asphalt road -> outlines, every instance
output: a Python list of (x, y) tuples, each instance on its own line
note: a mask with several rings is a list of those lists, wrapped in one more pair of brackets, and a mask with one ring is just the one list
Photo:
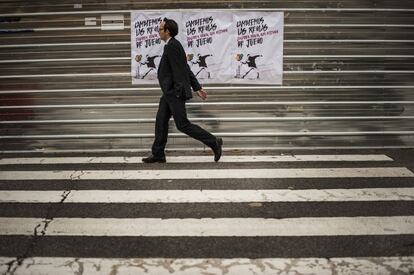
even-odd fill
[[(166, 164), (144, 164), (139, 162), (140, 156), (131, 153), (115, 154), (18, 154), (1, 155), (0, 162), (0, 271), (6, 274), (125, 274), (255, 274), (276, 274), (286, 272), (329, 274), (345, 272), (381, 274), (414, 274), (414, 150), (400, 150), (335, 150), (282, 152), (278, 151), (226, 151), (221, 162), (214, 163), (210, 152), (200, 153), (169, 152)], [(267, 155), (272, 159), (260, 160)]]

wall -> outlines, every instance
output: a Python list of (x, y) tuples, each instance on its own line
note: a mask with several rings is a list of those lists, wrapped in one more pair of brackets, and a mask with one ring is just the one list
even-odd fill
[[(131, 86), (130, 57), (129, 9), (181, 9), (187, 8), (280, 10), (285, 12), (284, 75), (284, 86), (232, 86), (224, 85), (206, 86), (209, 96), (207, 103), (195, 98), (188, 105), (188, 116), (195, 123), (224, 138), (226, 149), (255, 148), (341, 148), (414, 147), (414, 66), (414, 5), (413, 1), (214, 1), (178, 1), (173, 5), (168, 1), (88, 1), (59, 1), (58, 5), (40, 1), (0, 1), (0, 150), (148, 150), (152, 144), (155, 116), (161, 91), (158, 86)], [(171, 120), (169, 148), (203, 149), (202, 144), (181, 134)], [(122, 30), (101, 30), (100, 19), (103, 14), (124, 14), (126, 28)], [(96, 17), (97, 26), (85, 26), (85, 17)]]

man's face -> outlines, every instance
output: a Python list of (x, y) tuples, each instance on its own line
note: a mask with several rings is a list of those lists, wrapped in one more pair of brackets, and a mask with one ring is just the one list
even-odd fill
[(159, 35), (161, 39), (161, 40), (165, 41), (170, 37), (169, 32), (169, 31), (166, 32), (164, 28), (165, 23), (163, 20), (160, 24), (159, 31)]

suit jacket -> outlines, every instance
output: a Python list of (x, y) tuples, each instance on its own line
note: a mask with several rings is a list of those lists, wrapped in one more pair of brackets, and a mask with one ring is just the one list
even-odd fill
[(158, 80), (162, 91), (164, 95), (172, 95), (187, 100), (192, 98), (191, 88), (195, 91), (202, 89), (200, 84), (191, 70), (187, 62), (186, 54), (180, 42), (176, 38), (171, 38), (168, 43), (164, 46), (164, 50), (158, 69)]

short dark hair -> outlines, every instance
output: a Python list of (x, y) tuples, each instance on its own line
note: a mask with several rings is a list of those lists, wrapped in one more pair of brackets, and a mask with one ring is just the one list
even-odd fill
[(163, 20), (165, 22), (164, 27), (164, 31), (169, 31), (171, 37), (175, 37), (178, 33), (178, 25), (174, 20), (170, 19), (169, 19), (165, 17)]

